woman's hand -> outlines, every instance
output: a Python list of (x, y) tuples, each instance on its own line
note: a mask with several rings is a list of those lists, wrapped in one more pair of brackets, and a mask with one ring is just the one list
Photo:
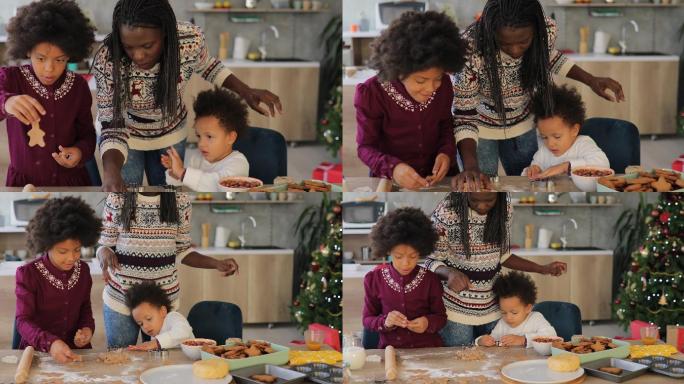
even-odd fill
[(66, 363), (74, 361), (79, 361), (81, 360), (80, 356), (76, 355), (64, 341), (58, 339), (51, 344), (49, 352), (52, 357), (56, 361), (60, 363)]
[(217, 260), (216, 269), (221, 272), (223, 276), (230, 276), (234, 274), (239, 274), (239, 266), (234, 258), (227, 258), (229, 259)]
[[(625, 98), (622, 87), (620, 83), (610, 78), (604, 77), (594, 77), (588, 84), (595, 93), (605, 99), (609, 101), (617, 102), (624, 101)], [(606, 92), (606, 88), (607, 89), (611, 90), (615, 96), (614, 97), (610, 95)]]
[(542, 274), (547, 275), (559, 276), (566, 272), (567, 270), (567, 263), (563, 262), (555, 261), (551, 263), (543, 266), (542, 267)]
[(386, 328), (391, 328), (397, 326), (403, 328), (407, 328), (409, 323), (409, 322), (405, 315), (397, 311), (391, 311), (387, 316), (384, 324)]
[(451, 267), (448, 273), (447, 285), (452, 291), (457, 293), (470, 288), (471, 284), (469, 279), (466, 275), (459, 271)]
[(501, 345), (504, 346), (525, 346), (526, 344), (526, 340), (525, 336), (507, 335), (506, 335), (501, 338)]
[(64, 147), (60, 145), (58, 148), (60, 152), (53, 152), (52, 156), (58, 164), (66, 168), (73, 168), (77, 166), (81, 160), (82, 156), (81, 150), (77, 147)]
[(98, 249), (97, 255), (102, 271), (103, 279), (105, 284), (109, 284), (112, 279), (110, 275), (110, 268), (115, 271), (120, 270), (120, 266), (116, 255), (111, 249), (106, 247), (101, 247), (103, 248)]
[(484, 346), (488, 347), (495, 346), (496, 344), (496, 340), (490, 335), (485, 335), (480, 338), (479, 339), (477, 343), (480, 346)]
[(399, 163), (394, 167), (392, 177), (395, 182), (399, 185), (404, 188), (411, 189), (417, 189), (427, 187), (430, 185), (428, 181), (420, 176), (411, 166), (405, 163)]
[(435, 185), (439, 183), (446, 175), (449, 169), (450, 165), (450, 159), (446, 154), (440, 153), (436, 157), (432, 172), (432, 175), (428, 176), (425, 180), (429, 182), (429, 185)]
[(427, 317), (423, 316), (422, 316), (408, 322), (407, 328), (411, 331), (415, 333), (421, 334), (425, 332), (426, 331), (429, 324)]
[[(252, 109), (265, 116), (276, 117), (276, 111), (282, 115), (282, 106), (279, 97), (268, 90), (249, 88), (242, 92), (241, 95)], [(259, 105), (263, 102), (268, 109), (268, 111)]]
[(153, 339), (153, 340), (145, 342), (141, 344), (137, 345), (130, 345), (128, 346), (128, 350), (135, 351), (144, 351), (155, 350), (159, 349), (159, 347), (156, 340)]
[(452, 179), (451, 184), (452, 191), (463, 192), (475, 192), (483, 190), (487, 190), (491, 188), (491, 184), (489, 178), (485, 173), (481, 173), (479, 169), (473, 169), (471, 170), (464, 170)]
[(82, 348), (89, 344), (92, 338), (93, 333), (91, 329), (87, 327), (86, 327), (79, 329), (76, 333), (74, 339), (74, 343), (77, 347)]
[(24, 124), (28, 125), (40, 121), (41, 117), (46, 114), (46, 112), (42, 105), (33, 97), (26, 95), (16, 95), (7, 99), (5, 103), (5, 110), (7, 114), (14, 116)]

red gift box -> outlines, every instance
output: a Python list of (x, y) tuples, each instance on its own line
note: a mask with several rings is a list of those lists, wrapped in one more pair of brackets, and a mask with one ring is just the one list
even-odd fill
[(684, 353), (684, 326), (678, 326), (668, 325), (666, 329), (666, 342), (671, 345), (675, 346), (679, 351)]
[(630, 323), (630, 325), (631, 339), (635, 339), (636, 340), (641, 339), (640, 329), (642, 328), (651, 325), (647, 322), (646, 322), (639, 320), (635, 320)]
[(341, 349), (339, 332), (333, 328), (317, 323), (311, 323), (308, 328), (310, 330), (320, 330), (325, 334), (325, 338), (324, 343), (328, 345), (338, 351), (342, 350)]
[(313, 170), (312, 175), (312, 179), (317, 180), (325, 181), (329, 183), (342, 183), (342, 164), (338, 163), (337, 164), (326, 162), (322, 162)]
[(679, 157), (681, 158), (676, 159), (673, 161), (671, 169), (672, 169), (679, 172), (684, 172), (684, 157)]

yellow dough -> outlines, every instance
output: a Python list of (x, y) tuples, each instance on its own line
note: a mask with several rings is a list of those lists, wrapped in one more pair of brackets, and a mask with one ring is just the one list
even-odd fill
[(573, 372), (580, 368), (580, 360), (577, 356), (569, 354), (559, 354), (561, 355), (552, 356), (548, 358), (547, 362), (549, 369), (558, 372)]
[(229, 367), (228, 363), (219, 359), (211, 359), (207, 360), (201, 360), (193, 363), (193, 374), (197, 377), (203, 379), (219, 379), (225, 377), (229, 371)]

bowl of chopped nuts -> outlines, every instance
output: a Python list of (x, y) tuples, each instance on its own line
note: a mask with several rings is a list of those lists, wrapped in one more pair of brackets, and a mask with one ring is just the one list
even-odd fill
[(251, 189), (263, 186), (263, 182), (260, 180), (255, 178), (240, 176), (231, 176), (220, 179), (218, 184), (220, 191), (227, 192), (245, 192)]

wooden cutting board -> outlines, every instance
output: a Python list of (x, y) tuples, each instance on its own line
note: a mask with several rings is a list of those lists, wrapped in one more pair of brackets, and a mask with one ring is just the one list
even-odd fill
[[(586, 374), (574, 380), (566, 382), (565, 384), (577, 384), (581, 383), (585, 380), (587, 375)], [(504, 382), (510, 384), (526, 384), (523, 382), (521, 382), (510, 379), (502, 375), (501, 377), (503, 381)]]

